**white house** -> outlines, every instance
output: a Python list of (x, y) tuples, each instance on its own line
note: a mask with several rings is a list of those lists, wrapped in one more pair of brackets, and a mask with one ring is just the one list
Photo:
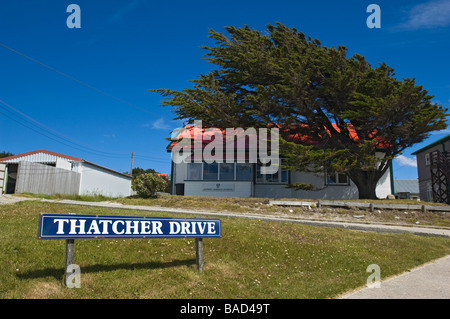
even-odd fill
[(0, 158), (0, 163), (6, 164), (6, 174), (5, 187), (6, 193), (21, 193), (26, 192), (48, 194), (62, 193), (83, 195), (96, 194), (112, 197), (122, 197), (129, 196), (131, 192), (131, 176), (99, 165), (82, 159), (41, 149), (34, 151), (3, 158)]
[[(180, 153), (172, 151), (179, 140), (169, 144), (167, 151), (172, 153), (172, 194), (182, 195), (201, 196), (246, 197), (289, 198), (332, 199), (338, 200), (349, 199), (358, 199), (358, 188), (346, 174), (342, 174), (327, 172), (316, 173), (292, 171), (280, 168), (275, 174), (261, 174), (262, 165), (255, 163), (240, 163), (236, 161), (232, 163), (219, 163), (215, 162), (209, 163), (204, 160), (200, 162), (180, 160)], [(380, 199), (392, 194), (391, 179), (392, 170), (388, 169), (377, 184), (376, 194)], [(287, 188), (287, 184), (299, 183), (312, 184), (316, 190), (310, 191)], [(199, 147), (205, 148), (205, 143)]]

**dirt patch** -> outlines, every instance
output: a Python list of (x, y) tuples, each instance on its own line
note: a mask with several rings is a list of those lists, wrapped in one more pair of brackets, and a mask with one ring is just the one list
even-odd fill
[(419, 210), (376, 209), (372, 212), (368, 209), (364, 208), (350, 207), (339, 207), (323, 206), (317, 209), (315, 201), (311, 201), (311, 207), (304, 206), (300, 207), (279, 206), (270, 204), (270, 199), (262, 198), (219, 198), (184, 196), (161, 196), (150, 201), (146, 200), (117, 200), (126, 204), (131, 204), (166, 207), (176, 207), (212, 211), (251, 214), (260, 214), (291, 218), (326, 220), (348, 222), (371, 223), (379, 223), (399, 225), (450, 227), (450, 213), (442, 212), (429, 211), (425, 213)]
[(259, 209), (249, 209), (248, 213), (255, 213), (268, 214), (283, 217), (318, 220), (326, 220), (346, 222), (373, 223), (380, 223), (398, 225), (422, 226), (420, 225), (443, 227), (450, 227), (450, 214), (441, 212), (428, 212), (424, 213), (420, 211), (410, 210), (401, 210), (377, 209), (371, 212), (367, 209), (351, 208), (335, 208), (331, 207), (313, 208), (302, 207), (300, 208), (272, 206), (263, 204), (259, 206)]
[(38, 200), (35, 198), (17, 197), (16, 196), (6, 195), (0, 195), (0, 205), (5, 204), (13, 204), (21, 201), (28, 200)]
[(23, 297), (26, 299), (45, 299), (50, 298), (53, 296), (58, 296), (62, 288), (61, 284), (56, 283), (52, 282), (37, 282), (39, 283), (35, 283)]

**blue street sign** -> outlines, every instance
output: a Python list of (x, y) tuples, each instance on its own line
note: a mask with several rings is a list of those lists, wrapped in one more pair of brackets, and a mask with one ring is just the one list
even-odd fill
[(44, 239), (115, 238), (196, 238), (221, 237), (221, 224), (219, 219), (207, 219), (197, 218), (193, 219), (150, 217), (112, 216), (86, 215), (64, 214), (41, 214), (39, 221), (39, 231), (38, 238)]

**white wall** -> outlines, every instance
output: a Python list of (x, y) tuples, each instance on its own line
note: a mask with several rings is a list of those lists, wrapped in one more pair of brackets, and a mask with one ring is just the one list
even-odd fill
[(255, 197), (284, 198), (323, 199), (327, 199), (331, 200), (336, 199), (358, 199), (358, 191), (356, 186), (351, 180), (349, 185), (332, 185), (325, 187), (325, 179), (323, 174), (318, 174), (306, 172), (295, 172), (291, 172), (291, 183), (299, 183), (312, 184), (317, 190), (312, 191), (289, 189), (291, 188), (286, 188), (286, 185), (278, 184), (255, 184)]
[(73, 169), (81, 173), (80, 191), (79, 195), (88, 195), (99, 194), (111, 197), (123, 197), (130, 196), (131, 192), (131, 178), (103, 169), (85, 162), (78, 163)]
[(380, 179), (377, 184), (376, 193), (377, 197), (381, 199), (386, 199), (387, 195), (391, 194), (391, 176), (389, 168), (385, 173)]
[(6, 191), (7, 173), (7, 171), (6, 164), (0, 164), (0, 196), (2, 195), (4, 191)]
[(56, 162), (55, 167), (67, 170), (71, 170), (72, 168), (72, 164), (68, 161), (60, 158), (56, 158)]
[[(301, 172), (292, 172), (292, 183), (299, 182), (307, 183), (308, 180), (319, 189), (322, 188), (324, 189), (317, 191), (293, 191), (293, 197), (301, 198), (326, 199), (358, 199), (359, 195), (357, 187), (351, 180), (348, 186), (342, 185), (330, 185), (324, 188), (325, 184), (324, 178), (323, 174), (316, 174)], [(386, 198), (387, 194), (391, 194), (390, 176), (390, 172), (388, 169), (383, 176), (382, 176), (377, 184), (376, 191), (377, 198)]]
[(185, 181), (185, 195), (192, 196), (203, 196), (226, 197), (252, 197), (252, 182), (248, 181)]
[[(330, 185), (326, 187), (325, 186), (324, 174), (316, 174), (304, 172), (291, 172), (291, 183), (312, 183), (318, 190), (313, 191), (297, 190), (286, 188), (286, 185), (255, 184), (254, 196), (257, 197), (282, 198), (294, 198), (317, 199), (342, 200), (349, 199), (359, 199), (359, 194), (356, 186), (350, 179), (350, 185)], [(389, 169), (380, 179), (377, 185), (376, 192), (377, 197), (381, 199), (386, 198), (387, 194), (391, 194), (390, 175)]]

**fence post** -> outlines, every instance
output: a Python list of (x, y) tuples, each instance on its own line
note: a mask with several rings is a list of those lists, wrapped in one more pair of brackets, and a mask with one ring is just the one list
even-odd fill
[(203, 272), (204, 265), (203, 252), (203, 243), (202, 238), (196, 238), (195, 244), (196, 254), (196, 261), (197, 269), (199, 272)]

